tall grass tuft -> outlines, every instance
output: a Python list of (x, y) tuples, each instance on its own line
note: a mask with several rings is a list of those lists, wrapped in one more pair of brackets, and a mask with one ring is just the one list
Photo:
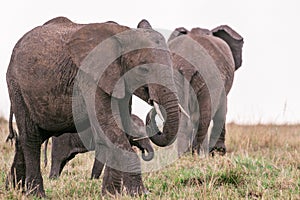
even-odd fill
[[(206, 157), (202, 158), (188, 154), (182, 157), (174, 163), (159, 171), (143, 174), (144, 184), (150, 192), (148, 196), (143, 196), (138, 198), (125, 195), (109, 196), (102, 196), (101, 191), (102, 180), (89, 180), (94, 156), (93, 152), (77, 155), (65, 168), (60, 178), (56, 180), (51, 180), (48, 178), (50, 167), (42, 168), (42, 172), (47, 196), (51, 199), (147, 199), (300, 199), (300, 125), (247, 125), (227, 124), (227, 135), (226, 144), (229, 152), (224, 156)], [(6, 174), (9, 170), (14, 154), (14, 147), (4, 141), (8, 133), (7, 124), (1, 126), (0, 142), (0, 149), (1, 155), (0, 160), (1, 164), (0, 177), (0, 199), (21, 199), (25, 197), (21, 190), (5, 190), (5, 180)], [(26, 199), (36, 199), (30, 196)]]

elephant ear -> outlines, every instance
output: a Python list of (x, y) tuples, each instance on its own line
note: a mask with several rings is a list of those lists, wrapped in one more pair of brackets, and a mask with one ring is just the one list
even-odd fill
[(243, 37), (241, 36), (230, 27), (226, 25), (222, 25), (217, 27), (212, 30), (213, 35), (222, 39), (228, 44), (232, 52), (235, 64), (235, 70), (236, 70), (241, 66), (242, 62), (242, 49), (244, 41), (243, 42)]
[[(187, 60), (180, 56), (175, 54), (173, 54), (172, 57), (173, 62), (175, 70), (176, 68), (180, 74), (184, 76), (187, 81), (191, 82), (193, 76), (197, 73), (197, 69), (190, 63)], [(178, 78), (177, 76), (176, 78)]]
[(168, 40), (168, 42), (169, 42), (175, 38), (181, 35), (185, 35), (188, 34), (188, 30), (187, 29), (183, 27), (178, 27), (180, 28), (177, 28), (173, 31)]
[(85, 25), (74, 33), (68, 42), (67, 45), (72, 60), (76, 65), (78, 67), (84, 66), (85, 69), (81, 69), (86, 72), (96, 80), (100, 77), (93, 77), (97, 74), (102, 75), (98, 83), (98, 86), (109, 95), (112, 95), (117, 98), (123, 98), (125, 95), (125, 84), (122, 78), (118, 84), (118, 89), (114, 91), (114, 88), (121, 76), (123, 71), (122, 67), (120, 63), (121, 46), (118, 40), (114, 35), (120, 32), (127, 30), (129, 28), (110, 23), (105, 23), (101, 24), (91, 24)]
[[(190, 83), (192, 80), (192, 78), (197, 72), (196, 68), (194, 67), (189, 63), (185, 64), (185, 65), (180, 67), (178, 70)], [(184, 61), (187, 62), (189, 61)]]
[(140, 87), (134, 91), (134, 94), (146, 102), (148, 102), (149, 98), (150, 99), (148, 87), (146, 86), (142, 86)]
[(148, 21), (144, 19), (142, 20), (138, 23), (137, 28), (152, 29), (152, 27)]
[(113, 24), (118, 25), (120, 25), (116, 22), (112, 21), (106, 21), (105, 23)]
[[(172, 55), (173, 64), (174, 66), (173, 67), (178, 70), (178, 72), (184, 76), (189, 82), (193, 79), (192, 78), (197, 71), (195, 67), (192, 66), (187, 60), (173, 52)], [(186, 46), (186, 44), (184, 44), (185, 38), (179, 38), (175, 41), (174, 39), (182, 35), (186, 35), (190, 33), (189, 32), (186, 28), (182, 27), (178, 27), (180, 28), (176, 28), (170, 36), (168, 40), (168, 44), (171, 51), (173, 51), (175, 48), (175, 52), (177, 52), (177, 50), (182, 48), (182, 46)]]

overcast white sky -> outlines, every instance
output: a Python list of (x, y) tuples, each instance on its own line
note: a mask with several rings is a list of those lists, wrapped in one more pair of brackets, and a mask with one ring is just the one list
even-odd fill
[[(299, 9), (300, 1), (294, 0), (281, 1), (277, 0), (264, 0), (240, 1), (236, 0), (216, 1), (206, 0), (184, 1), (174, 0), (170, 1), (162, 0), (143, 1), (137, 0), (117, 1), (113, 0), (101, 1), (64, 1), (60, 0), (42, 1), (27, 0), (23, 1), (10, 0), (0, 2), (0, 23), (1, 27), (0, 48), (0, 114), (8, 118), (9, 112), (9, 101), (5, 77), (6, 72), (12, 50), (18, 39), (31, 29), (57, 16), (65, 16), (75, 22), (82, 23), (101, 22), (112, 20), (124, 25), (135, 27), (140, 20), (144, 18), (148, 20), (154, 28), (163, 29), (171, 31), (180, 26), (188, 28), (199, 27), (211, 29), (222, 24), (229, 25), (244, 37), (243, 60), (243, 65), (236, 73), (233, 87), (229, 95), (228, 120), (243, 123), (293, 123), (300, 122), (300, 94), (299, 90), (300, 82), (299, 76), (300, 70), (298, 45), (300, 45), (300, 25), (299, 21), (300, 15)], [(133, 112), (143, 116), (146, 111), (141, 104), (135, 103)]]

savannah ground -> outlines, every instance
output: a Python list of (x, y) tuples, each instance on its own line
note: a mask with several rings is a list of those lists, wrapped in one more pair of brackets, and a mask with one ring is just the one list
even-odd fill
[[(231, 124), (227, 124), (227, 145), (228, 153), (223, 157), (218, 156), (212, 157), (200, 158), (196, 156), (188, 155), (184, 156), (166, 168), (162, 170), (150, 173), (143, 174), (144, 184), (151, 193), (146, 197), (135, 198), (138, 199), (300, 199), (300, 125), (254, 125), (250, 126)], [(48, 178), (50, 167), (42, 168), (46, 195), (51, 199), (133, 199), (129, 196), (121, 196), (113, 197), (109, 196), (101, 197), (101, 186), (102, 180), (90, 180), (91, 169), (93, 161), (93, 152), (89, 153), (77, 155), (72, 161), (67, 164), (61, 176), (58, 180), (51, 180)], [(5, 178), (13, 159), (14, 151), (14, 147), (9, 143), (4, 143), (8, 133), (8, 126), (5, 120), (0, 120), (0, 155), (1, 167), (0, 174), (0, 199), (36, 199), (32, 196), (26, 197), (18, 190), (11, 189), (7, 191), (5, 189)]]

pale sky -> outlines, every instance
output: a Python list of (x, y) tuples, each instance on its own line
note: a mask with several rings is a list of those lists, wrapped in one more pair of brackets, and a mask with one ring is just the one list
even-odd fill
[[(300, 4), (298, 0), (288, 0), (284, 1), (274, 0), (255, 0), (249, 1), (227, 0), (212, 1), (208, 0), (182, 1), (176, 0), (168, 1), (160, 0), (144, 1), (138, 0), (116, 1), (112, 0), (106, 1), (82, 1), (78, 2), (57, 0), (45, 1), (36, 1), (30, 0), (22, 1), (10, 0), (0, 2), (0, 22), (1, 26), (0, 49), (0, 114), (8, 118), (10, 105), (5, 77), (12, 50), (17, 41), (28, 31), (57, 16), (65, 16), (75, 22), (82, 23), (102, 22), (111, 20), (123, 25), (135, 28), (141, 19), (147, 19), (151, 24), (153, 28), (171, 31), (178, 27), (184, 26), (189, 29), (199, 27), (211, 29), (222, 24), (227, 24), (244, 37), (243, 58), (242, 67), (236, 72), (233, 86), (229, 96), (227, 120), (242, 123), (300, 123), (300, 94), (299, 90), (300, 82), (299, 76), (300, 70), (298, 45), (300, 45), (300, 14), (299, 10)], [(133, 112), (143, 117), (150, 108), (136, 101), (133, 108)]]

